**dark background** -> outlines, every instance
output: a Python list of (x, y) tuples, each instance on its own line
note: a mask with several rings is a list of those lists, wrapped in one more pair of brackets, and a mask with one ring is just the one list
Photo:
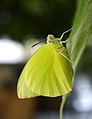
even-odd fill
[(60, 37), (61, 33), (70, 28), (71, 28), (74, 15), (76, 7), (76, 3), (75, 0), (53, 0), (55, 1), (51, 0), (0, 0), (0, 36), (7, 35), (13, 39), (13, 40), (17, 40), (23, 42), (21, 41), (26, 40), (25, 37), (29, 37), (44, 38), (50, 33), (55, 35), (56, 37)]

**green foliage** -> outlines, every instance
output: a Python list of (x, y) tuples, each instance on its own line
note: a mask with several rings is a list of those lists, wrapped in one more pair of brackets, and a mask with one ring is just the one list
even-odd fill
[[(78, 0), (77, 4), (77, 8), (74, 21), (73, 26), (73, 28), (68, 40), (67, 45), (66, 43), (67, 47), (67, 50), (71, 59), (73, 62), (73, 68), (75, 72), (77, 67), (77, 66), (81, 57), (86, 46), (88, 42), (88, 39), (89, 41), (92, 37), (92, 0)], [(60, 113), (60, 119), (62, 119), (62, 113), (64, 104), (69, 94), (65, 95), (64, 95), (62, 99), (62, 101)]]
[(56, 37), (61, 35), (61, 33), (71, 26), (71, 20), (73, 16), (75, 5), (75, 0), (38, 0), (1, 0), (0, 3), (0, 36), (5, 35), (9, 36), (10, 37), (14, 40), (17, 40), (22, 41), (26, 39), (26, 37), (31, 37), (44, 38), (50, 33), (54, 34)]

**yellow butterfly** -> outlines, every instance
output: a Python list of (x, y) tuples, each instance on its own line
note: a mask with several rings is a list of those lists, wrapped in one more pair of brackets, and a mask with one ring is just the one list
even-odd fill
[[(64, 32), (60, 38), (56, 38), (52, 35), (48, 35), (47, 40), (47, 44), (44, 45), (37, 50), (29, 60), (25, 66), (20, 76), (18, 83), (17, 89), (18, 97), (21, 98), (27, 98), (34, 97), (42, 95), (43, 96), (54, 97), (63, 95), (71, 91), (72, 89), (72, 80), (73, 72), (72, 68), (71, 61), (68, 57), (68, 55), (66, 49), (63, 45), (62, 43), (67, 42), (65, 41), (61, 41), (62, 38), (65, 32)], [(66, 31), (67, 32), (70, 30)]]

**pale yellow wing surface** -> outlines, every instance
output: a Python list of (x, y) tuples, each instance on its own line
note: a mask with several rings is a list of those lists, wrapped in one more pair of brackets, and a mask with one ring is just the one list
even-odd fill
[[(28, 90), (29, 90), (28, 94), (25, 95), (28, 95), (30, 97), (31, 97), (30, 92), (31, 91), (38, 95), (48, 96), (50, 97), (54, 97), (58, 96), (63, 95), (71, 91), (72, 89), (72, 76), (73, 72), (72, 69), (71, 64), (65, 57), (61, 55), (60, 51), (57, 46), (51, 43), (47, 44), (46, 44), (37, 50), (37, 51), (30, 59), (26, 65), (25, 70), (24, 68), (24, 73), (21, 74), (20, 80), (23, 80), (23, 77), (24, 79), (24, 85), (25, 85), (26, 85)], [(66, 55), (67, 55), (66, 51), (65, 51), (61, 52)], [(62, 51), (62, 48), (60, 48), (61, 50)], [(24, 75), (26, 77), (24, 78)], [(24, 90), (23, 88), (22, 90)], [(26, 88), (25, 86), (24, 87)]]
[(27, 86), (25, 82), (26, 78), (25, 80), (25, 72), (26, 66), (21, 74), (21, 75), (19, 79), (17, 87), (17, 91), (18, 97), (22, 99), (25, 98), (35, 97), (38, 96), (38, 95), (32, 92)]

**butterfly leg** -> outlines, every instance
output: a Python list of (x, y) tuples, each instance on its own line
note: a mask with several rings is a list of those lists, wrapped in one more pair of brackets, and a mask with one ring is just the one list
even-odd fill
[(61, 52), (59, 53), (69, 61), (72, 63), (73, 63), (68, 57)]
[(63, 43), (67, 43), (68, 39), (65, 41), (60, 41), (61, 45)]
[(63, 54), (64, 49), (65, 50), (64, 46), (63, 49), (61, 46), (62, 50), (59, 48), (60, 50), (59, 49), (60, 54), (64, 57), (69, 61), (72, 63), (73, 63), (67, 56)]
[(59, 53), (69, 61), (72, 63), (73, 63), (67, 56), (63, 54), (63, 52), (65, 49), (65, 48), (61, 46), (62, 47), (59, 47), (57, 52), (61, 52)]
[(59, 46), (56, 52), (56, 54), (59, 52), (63, 52), (65, 48), (61, 46), (60, 48)]
[(62, 46), (57, 48), (59, 49), (56, 51), (60, 52), (63, 52), (65, 49), (66, 48)]

